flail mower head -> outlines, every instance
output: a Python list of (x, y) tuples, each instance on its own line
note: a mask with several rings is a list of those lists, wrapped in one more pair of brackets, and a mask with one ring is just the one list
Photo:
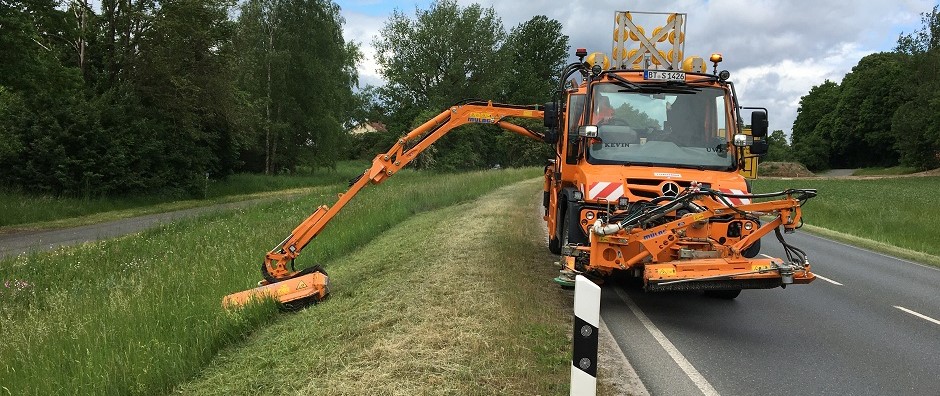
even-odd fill
[(298, 309), (311, 304), (315, 304), (327, 297), (329, 293), (329, 278), (325, 271), (317, 265), (298, 272), (287, 279), (276, 281), (262, 280), (256, 288), (228, 295), (223, 300), (223, 307), (235, 307), (244, 306), (254, 299), (273, 297), (285, 308), (290, 310)]

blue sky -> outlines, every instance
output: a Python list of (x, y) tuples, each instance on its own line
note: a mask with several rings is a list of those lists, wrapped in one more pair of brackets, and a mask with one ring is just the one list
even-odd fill
[(416, 1), (392, 1), (370, 0), (349, 0), (345, 1), (335, 1), (342, 8), (344, 12), (352, 13), (356, 13), (369, 16), (380, 16), (384, 17), (390, 15), (395, 8), (397, 8), (407, 13), (412, 14), (416, 7), (423, 9), (428, 9), (432, 1), (428, 0)]
[[(708, 56), (711, 52), (721, 52), (725, 59), (720, 68), (730, 71), (743, 105), (770, 108), (770, 127), (790, 133), (801, 97), (812, 87), (828, 79), (839, 82), (864, 55), (893, 49), (900, 32), (910, 32), (920, 26), (920, 13), (931, 9), (937, 0), (847, 1), (793, 0), (637, 0), (627, 2), (610, 0), (576, 1), (533, 0), (519, 1), (499, 0), (456, 0), (462, 7), (475, 2), (487, 7), (493, 7), (507, 30), (537, 15), (545, 15), (562, 23), (564, 33), (570, 37), (571, 48), (586, 47), (590, 51), (610, 52), (614, 11), (638, 11), (677, 12), (688, 14), (686, 55)], [(417, 8), (428, 9), (432, 2), (428, 0), (389, 1), (371, 0), (337, 1), (346, 20), (343, 37), (361, 44), (365, 58), (359, 66), (361, 84), (381, 85), (383, 81), (375, 63), (371, 43), (395, 8), (413, 17)]]

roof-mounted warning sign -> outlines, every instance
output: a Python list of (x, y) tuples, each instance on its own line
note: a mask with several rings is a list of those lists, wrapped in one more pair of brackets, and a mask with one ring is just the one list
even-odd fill
[[(680, 70), (683, 61), (685, 37), (685, 25), (687, 14), (681, 13), (664, 13), (617, 11), (615, 15), (612, 56), (615, 67), (623, 68)], [(660, 16), (666, 16), (665, 24), (656, 27), (647, 35), (643, 23), (656, 22)], [(632, 42), (636, 42), (639, 45), (634, 48)]]

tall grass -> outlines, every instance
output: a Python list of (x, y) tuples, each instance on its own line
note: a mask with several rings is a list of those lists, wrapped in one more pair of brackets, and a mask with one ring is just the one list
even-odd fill
[(536, 199), (541, 183), (537, 179), (502, 188), (478, 200), (412, 217), (369, 243), (366, 247), (331, 263), (331, 273), (335, 281), (332, 299), (316, 308), (297, 313), (257, 332), (247, 342), (223, 352), (195, 381), (179, 386), (180, 393), (202, 395), (240, 394), (411, 395), (444, 394), (467, 395), (542, 395), (567, 393), (570, 353), (571, 296), (549, 280), (557, 274), (557, 268), (549, 264), (558, 258), (546, 250), (544, 223), (537, 216), (540, 202)]
[(804, 206), (804, 220), (808, 224), (940, 257), (940, 233), (937, 229), (940, 219), (940, 177), (907, 177), (864, 180), (834, 179), (830, 180), (770, 179), (758, 179), (753, 184), (755, 192), (779, 191), (788, 188), (814, 188), (819, 190), (819, 195)]
[[(151, 206), (181, 200), (180, 196), (171, 194), (153, 195), (131, 194), (125, 197), (101, 197), (91, 198), (57, 197), (33, 194), (27, 191), (0, 191), (0, 227), (50, 221), (83, 216), (104, 212), (124, 210)], [(198, 206), (202, 200), (205, 205), (226, 197), (262, 192), (342, 183), (363, 172), (370, 165), (365, 161), (346, 161), (338, 164), (336, 170), (322, 169), (306, 174), (270, 176), (247, 174), (233, 175), (223, 180), (207, 180), (205, 191), (198, 201), (192, 199), (186, 207)], [(170, 206), (169, 209), (174, 209), (178, 206)]]
[[(15, 282), (13, 289), (0, 284), (0, 332), (5, 340), (0, 346), (0, 391), (15, 394), (133, 394), (170, 392), (174, 385), (195, 375), (220, 349), (246, 337), (262, 323), (268, 323), (277, 312), (271, 304), (236, 312), (225, 312), (219, 304), (223, 295), (251, 287), (259, 279), (258, 268), (265, 251), (278, 242), (316, 206), (335, 202), (335, 196), (311, 196), (178, 222), (133, 236), (0, 261), (2, 282)], [(299, 267), (336, 259), (366, 244), (378, 234), (416, 213), (471, 200), (497, 187), (540, 174), (535, 168), (450, 175), (401, 174), (398, 178), (362, 192), (304, 252)]]

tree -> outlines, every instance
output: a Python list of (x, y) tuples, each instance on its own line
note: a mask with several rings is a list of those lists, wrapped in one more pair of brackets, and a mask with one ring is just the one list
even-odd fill
[(227, 40), (234, 28), (226, 15), (232, 4), (225, 0), (173, 0), (162, 2), (153, 19), (153, 25), (139, 40), (140, 54), (136, 56), (136, 65), (129, 76), (143, 107), (139, 111), (147, 117), (154, 144), (147, 144), (141, 159), (146, 162), (158, 178), (166, 180), (171, 187), (179, 188), (195, 193), (202, 189), (206, 175), (226, 175), (233, 170), (237, 156), (236, 129), (232, 120), (236, 111), (233, 104), (235, 96), (231, 66), (232, 49)]
[[(561, 70), (564, 66), (569, 48), (569, 37), (562, 33), (561, 22), (539, 15), (512, 28), (506, 40), (499, 50), (499, 64), (502, 70), (499, 85), (498, 99), (506, 103), (529, 104), (540, 104), (551, 100), (553, 91), (557, 88)], [(491, 140), (491, 157), (487, 163), (511, 167), (541, 165), (554, 154), (552, 146), (510, 133), (499, 133)], [(530, 129), (542, 128), (542, 122), (530, 120), (512, 120)]]
[(499, 73), (498, 64), (498, 50), (505, 37), (501, 22), (492, 8), (483, 8), (477, 3), (461, 9), (453, 0), (442, 0), (432, 4), (429, 10), (417, 10), (414, 21), (399, 10), (395, 10), (373, 43), (376, 50), (376, 59), (381, 68), (380, 72), (388, 83), (380, 90), (384, 100), (393, 111), (410, 110), (409, 122), (419, 108), (443, 108), (465, 98), (492, 97)]
[[(561, 34), (561, 24), (541, 15), (515, 27), (508, 36), (503, 30), (502, 23), (491, 8), (485, 9), (476, 4), (461, 8), (455, 1), (443, 0), (432, 4), (428, 10), (418, 10), (413, 20), (398, 10), (391, 16), (374, 42), (381, 73), (388, 83), (378, 90), (381, 100), (389, 109), (389, 128), (396, 131), (408, 130), (410, 126), (422, 123), (448, 106), (468, 98), (494, 99), (518, 103), (543, 103), (549, 99), (565, 59), (568, 38)], [(481, 168), (496, 165), (530, 165), (539, 163), (552, 152), (544, 144), (529, 142), (518, 136), (508, 136), (494, 127), (467, 126), (441, 139), (434, 149), (424, 155), (421, 164), (441, 169), (458, 169)], [(539, 128), (539, 123), (521, 122), (528, 127)]]
[(900, 151), (902, 164), (922, 169), (940, 168), (940, 101), (940, 76), (936, 73), (940, 68), (940, 13), (935, 5), (931, 12), (922, 14), (922, 28), (910, 34), (899, 36), (897, 51), (902, 55), (909, 74), (921, 77), (908, 79), (902, 90), (908, 95), (905, 104), (898, 109), (892, 120), (892, 128), (896, 141), (896, 148)]
[(95, 110), (89, 107), (82, 94), (80, 73), (75, 69), (62, 65), (58, 58), (63, 54), (62, 23), (64, 12), (55, 8), (55, 4), (42, 0), (0, 3), (0, 50), (4, 55), (0, 59), (0, 139), (6, 141), (0, 147), (0, 168), (5, 169), (0, 175), (0, 184), (27, 188), (29, 192), (46, 193), (66, 192), (77, 195), (90, 192), (92, 188), (89, 177), (97, 173), (90, 169), (101, 163), (106, 154), (88, 142), (95, 131)]
[[(11, 171), (0, 173), (0, 183), (41, 193), (79, 195), (202, 192), (206, 175), (219, 178), (243, 169), (294, 169), (297, 165), (330, 166), (342, 155), (343, 131), (356, 104), (351, 91), (357, 80), (355, 68), (359, 48), (343, 41), (338, 5), (329, 0), (252, 0), (244, 6), (238, 22), (229, 17), (235, 0), (101, 0), (101, 15), (96, 15), (89, 0), (17, 0), (0, 2), (0, 122), (0, 167)], [(256, 164), (252, 152), (262, 152)]]
[[(344, 41), (342, 34), (343, 19), (335, 2), (320, 0), (251, 0), (242, 5), (237, 39), (238, 47), (244, 49), (237, 61), (240, 70), (239, 85), (254, 99), (249, 102), (254, 128), (264, 132), (255, 134), (260, 138), (265, 173), (283, 170), (292, 170), (301, 164), (313, 166), (333, 166), (343, 153), (335, 148), (345, 144), (344, 129), (350, 125), (357, 101), (351, 89), (359, 83), (355, 65), (360, 56), (358, 46)], [(256, 150), (249, 158), (259, 156)]]
[(839, 85), (826, 79), (823, 84), (813, 87), (807, 95), (801, 97), (800, 106), (797, 111), (797, 116), (794, 122), (792, 135), (794, 158), (812, 170), (828, 169), (831, 149), (831, 129), (835, 127), (833, 113), (838, 103), (839, 97), (841, 91)]
[(500, 57), (499, 62), (505, 71), (500, 81), (501, 99), (509, 103), (542, 103), (551, 99), (552, 92), (557, 88), (561, 70), (565, 64), (569, 48), (569, 39), (567, 35), (562, 34), (562, 25), (558, 21), (549, 19), (545, 16), (539, 15), (514, 27), (499, 52)]
[(775, 162), (788, 162), (793, 161), (793, 153), (787, 138), (783, 130), (774, 130), (767, 138), (769, 146), (768, 152), (762, 159), (762, 161)]
[(895, 149), (894, 135), (890, 132), (892, 116), (901, 104), (902, 88), (902, 76), (905, 71), (898, 55), (894, 53), (877, 53), (863, 57), (853, 69), (843, 79), (837, 106), (833, 111), (835, 115), (834, 128), (830, 131), (831, 141), (831, 166), (841, 168), (850, 168), (872, 166), (889, 166), (896, 165), (898, 161), (898, 154)]

